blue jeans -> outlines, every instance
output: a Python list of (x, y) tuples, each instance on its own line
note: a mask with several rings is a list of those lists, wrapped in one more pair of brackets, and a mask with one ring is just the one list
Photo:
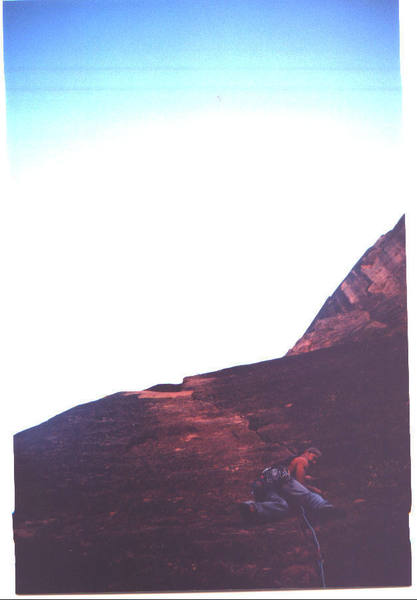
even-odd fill
[(312, 492), (294, 478), (292, 478), (287, 482), (283, 483), (278, 489), (268, 489), (265, 501), (254, 503), (258, 517), (266, 521), (281, 520), (289, 514), (291, 509), (300, 507), (301, 506), (305, 509), (306, 513), (312, 516), (323, 508), (333, 507), (332, 505), (324, 499), (319, 494)]

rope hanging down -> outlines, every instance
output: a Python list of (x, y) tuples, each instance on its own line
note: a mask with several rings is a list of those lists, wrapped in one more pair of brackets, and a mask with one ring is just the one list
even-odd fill
[(314, 543), (316, 547), (318, 556), (318, 563), (321, 580), (323, 589), (326, 589), (325, 577), (324, 572), (324, 560), (322, 556), (321, 551), (320, 545), (315, 531), (313, 527), (307, 518), (305, 511), (303, 506), (300, 506), (301, 513), (304, 521), (311, 532), (313, 537)]

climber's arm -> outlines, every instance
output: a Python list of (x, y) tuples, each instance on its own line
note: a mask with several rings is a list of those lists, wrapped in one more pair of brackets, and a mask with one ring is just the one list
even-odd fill
[(315, 493), (322, 494), (321, 490), (313, 486), (309, 485), (308, 481), (311, 481), (311, 477), (307, 475), (307, 469), (308, 465), (305, 460), (296, 460), (293, 464), (291, 471), (292, 476), (311, 491)]

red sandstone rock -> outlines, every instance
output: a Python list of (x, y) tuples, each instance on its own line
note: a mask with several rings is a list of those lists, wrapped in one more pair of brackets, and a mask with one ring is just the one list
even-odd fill
[(321, 584), (315, 548), (296, 515), (280, 523), (247, 527), (235, 511), (235, 503), (249, 498), (250, 483), (266, 465), (284, 460), (313, 443), (324, 451), (321, 462), (313, 474), (329, 500), (348, 511), (348, 518), (318, 527), (328, 587), (384, 587), (410, 584), (410, 549), (408, 525), (410, 502), (410, 478), (407, 341), (405, 333), (404, 221), (376, 243), (328, 301), (292, 355), (283, 358), (186, 378), (182, 385), (160, 385), (144, 391), (119, 393), (75, 408), (15, 436), (16, 509), (14, 516), (17, 591), (22, 594), (47, 594), (247, 589), (318, 588)]
[(407, 323), (406, 298), (405, 218), (402, 217), (394, 229), (380, 238), (373, 247), (368, 250), (333, 294), (326, 302), (304, 335), (287, 354), (291, 355), (311, 351), (349, 341), (357, 341), (368, 335), (391, 335), (399, 331), (406, 333)]

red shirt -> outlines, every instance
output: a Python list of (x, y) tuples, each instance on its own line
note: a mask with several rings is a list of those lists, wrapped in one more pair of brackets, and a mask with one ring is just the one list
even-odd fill
[(293, 459), (289, 466), (289, 472), (295, 479), (301, 483), (304, 483), (309, 463), (308, 459), (303, 456), (300, 456)]

